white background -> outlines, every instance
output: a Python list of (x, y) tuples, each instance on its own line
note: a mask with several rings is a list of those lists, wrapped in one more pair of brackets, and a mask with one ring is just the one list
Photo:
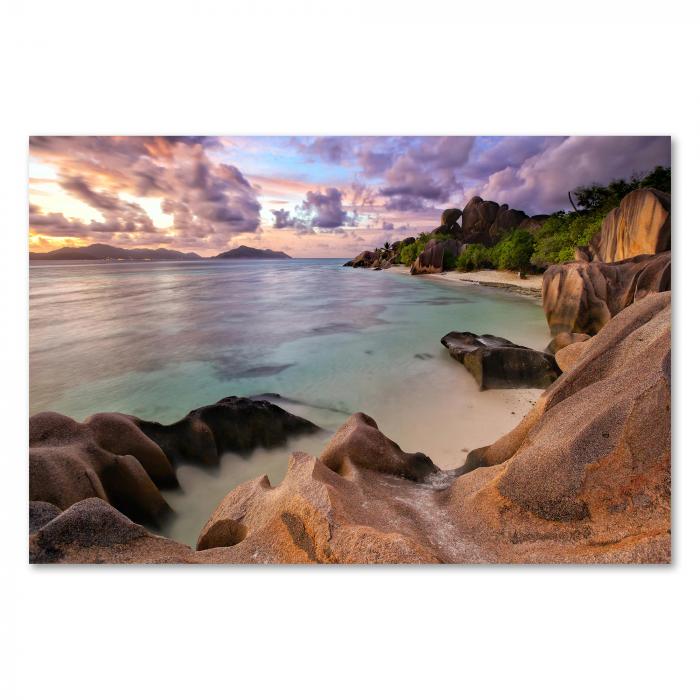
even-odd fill
[[(698, 698), (698, 600), (697, 300), (699, 216), (698, 22), (689, 2), (605, 1), (453, 2), (433, 1), (162, 2), (3, 2), (0, 20), (0, 140), (2, 368), (0, 562), (2, 568), (0, 680), (7, 698), (383, 697)], [(27, 310), (26, 138), (30, 133), (385, 134), (672, 134), (674, 141), (674, 563), (671, 567), (215, 568), (31, 568), (26, 564)]]

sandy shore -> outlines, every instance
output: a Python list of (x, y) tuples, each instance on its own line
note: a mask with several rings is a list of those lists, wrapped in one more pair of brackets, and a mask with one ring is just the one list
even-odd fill
[[(446, 281), (463, 284), (475, 284), (505, 289), (521, 294), (537, 297), (541, 297), (542, 283), (542, 275), (530, 275), (525, 279), (521, 279), (516, 272), (492, 270), (481, 270), (472, 272), (464, 272), (452, 271), (425, 275), (421, 276), (428, 278), (434, 278)], [(399, 274), (410, 274), (409, 267), (396, 265), (388, 269), (392, 272)]]

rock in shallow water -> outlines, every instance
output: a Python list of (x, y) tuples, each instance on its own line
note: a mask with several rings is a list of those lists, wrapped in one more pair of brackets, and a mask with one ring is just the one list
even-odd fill
[[(533, 409), (515, 429), (494, 444), (469, 453), (470, 473), (431, 473), (418, 481), (397, 476), (407, 455), (382, 446), (355, 454), (353, 441), (338, 434), (321, 457), (335, 466), (300, 452), (292, 455), (284, 481), (273, 489), (265, 476), (237, 487), (226, 496), (202, 531), (199, 551), (146, 532), (100, 501), (83, 501), (43, 526), (29, 539), (32, 561), (88, 562), (373, 563), (500, 562), (557, 563), (665, 563), (671, 561), (670, 464), (671, 435), (670, 406), (671, 294), (651, 295), (623, 310), (597, 336), (587, 341), (577, 364), (546, 391)], [(364, 429), (378, 430), (366, 416), (353, 416), (348, 432)], [(391, 442), (379, 433), (370, 440)]]
[(204, 464), (216, 464), (223, 451), (242, 452), (259, 447), (281, 446), (289, 436), (317, 431), (317, 426), (267, 401), (228, 397), (215, 404), (196, 409), (174, 424), (166, 425), (116, 413), (95, 414), (82, 423), (57, 413), (45, 412), (30, 417), (29, 442), (29, 500), (51, 503), (63, 510), (83, 499), (98, 497), (113, 505), (123, 513), (140, 522), (155, 524), (161, 522), (171, 511), (158, 488), (177, 486), (177, 480), (173, 465), (181, 460)]
[(468, 332), (458, 332), (454, 331), (444, 336), (440, 341), (448, 350), (451, 356), (463, 365), (474, 377), (480, 389), (525, 387), (544, 388), (553, 382), (560, 373), (553, 355), (515, 344), (503, 338), (487, 334), (479, 335)]

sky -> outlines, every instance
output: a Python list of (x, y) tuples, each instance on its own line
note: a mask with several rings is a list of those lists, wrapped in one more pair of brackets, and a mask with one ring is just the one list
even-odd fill
[(475, 195), (520, 209), (531, 215), (569, 209), (568, 192), (579, 186), (644, 173), (658, 165), (671, 166), (671, 138), (662, 136), (513, 136), (498, 137), (432, 136), (211, 137), (179, 136), (33, 136), (29, 148), (29, 247), (33, 252), (100, 242), (123, 247), (168, 248), (210, 256), (240, 245), (282, 250), (295, 257), (354, 257), (358, 252), (437, 227), (443, 208), (462, 207)]

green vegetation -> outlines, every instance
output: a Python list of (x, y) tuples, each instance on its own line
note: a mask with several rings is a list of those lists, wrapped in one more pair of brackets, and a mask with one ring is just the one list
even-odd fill
[(501, 270), (511, 270), (526, 271), (530, 266), (530, 260), (534, 250), (534, 239), (531, 233), (523, 230), (513, 230), (503, 235), (501, 239), (495, 246), (488, 248), (480, 244), (469, 244), (456, 260), (457, 269), (464, 271), (474, 270), (484, 268), (493, 268)]
[[(586, 246), (600, 230), (603, 219), (613, 208), (617, 207), (623, 197), (636, 189), (651, 187), (671, 193), (671, 169), (658, 166), (645, 175), (635, 175), (627, 180), (622, 179), (614, 180), (604, 186), (594, 183), (577, 189), (570, 194), (577, 210), (569, 212), (555, 212), (535, 231), (514, 230), (504, 234), (495, 246), (488, 248), (480, 244), (471, 244), (456, 258), (447, 251), (444, 256), (443, 268), (465, 271), (487, 268), (506, 270), (526, 271), (532, 267), (541, 269), (551, 264), (568, 262), (574, 259), (575, 250), (579, 246)], [(424, 232), (418, 235), (414, 243), (398, 246), (397, 253), (400, 261), (409, 267), (425, 248), (429, 239), (446, 240), (453, 237), (447, 234), (431, 234)]]
[(606, 215), (619, 204), (623, 197), (636, 189), (651, 187), (671, 193), (671, 169), (658, 166), (644, 176), (633, 176), (628, 180), (620, 179), (612, 181), (605, 186), (594, 184), (576, 189), (573, 193), (579, 210), (567, 213), (555, 212), (534, 235), (534, 249), (531, 259), (532, 265), (541, 268), (554, 263), (564, 263), (573, 260), (576, 247), (588, 245), (593, 237), (600, 231), (602, 222)]

